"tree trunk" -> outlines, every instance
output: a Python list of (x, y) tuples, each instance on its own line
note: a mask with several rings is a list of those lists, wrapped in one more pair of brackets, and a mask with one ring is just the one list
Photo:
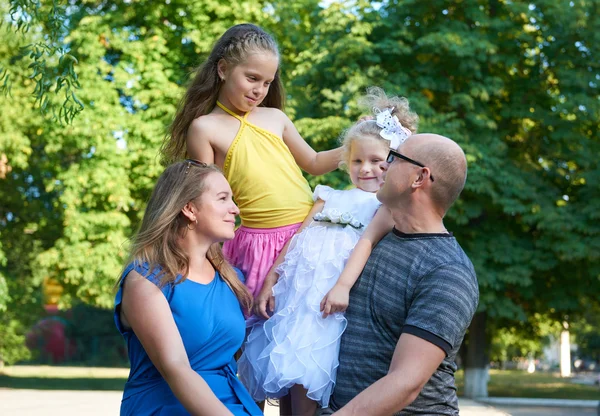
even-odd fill
[(465, 379), (465, 397), (469, 398), (488, 397), (487, 385), (489, 376), (489, 362), (487, 354), (487, 343), (486, 324), (487, 316), (485, 312), (480, 312), (475, 314), (469, 328), (467, 349), (466, 350)]
[(570, 339), (570, 335), (567, 322), (563, 322), (564, 329), (561, 333), (560, 340), (560, 369), (561, 377), (571, 377), (571, 362)]

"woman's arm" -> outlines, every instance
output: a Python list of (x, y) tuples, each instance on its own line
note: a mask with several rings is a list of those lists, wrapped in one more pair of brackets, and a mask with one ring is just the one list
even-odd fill
[(341, 147), (336, 149), (325, 151), (317, 152), (313, 149), (308, 144), (301, 136), (292, 122), (285, 114), (281, 113), (285, 120), (285, 125), (282, 137), (285, 143), (288, 147), (299, 167), (306, 172), (312, 175), (320, 175), (336, 170), (341, 159), (342, 151)]
[(351, 253), (347, 262), (338, 280), (334, 286), (325, 296), (321, 302), (321, 309), (324, 318), (333, 313), (345, 311), (348, 306), (349, 300), (349, 293), (352, 287), (360, 275), (370, 255), (373, 247), (380, 241), (380, 239), (392, 229), (394, 224), (390, 211), (386, 207), (381, 206), (368, 226)]
[[(287, 252), (289, 245), (292, 239), (290, 238), (284, 246), (267, 275), (260, 292), (256, 299), (255, 306), (255, 313), (269, 320), (269, 311), (273, 312), (275, 308), (275, 300), (272, 294), (272, 287), (276, 284), (278, 277), (275, 271), (277, 268), (283, 261)], [(308, 215), (307, 215), (302, 224), (296, 232), (297, 235), (312, 222), (314, 215), (322, 211), (325, 202), (319, 198), (314, 204)]]
[(215, 395), (203, 378), (191, 368), (180, 334), (175, 323), (168, 303), (163, 294), (158, 287), (133, 270), (128, 275), (124, 283), (123, 291), (122, 312), (147, 353), (152, 362), (169, 385), (174, 394), (184, 407), (194, 416), (231, 415), (231, 413)]

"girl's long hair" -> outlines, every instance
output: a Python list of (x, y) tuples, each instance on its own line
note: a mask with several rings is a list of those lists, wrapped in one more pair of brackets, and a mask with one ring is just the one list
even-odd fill
[[(218, 72), (218, 64), (221, 59), (225, 60), (228, 65), (234, 66), (244, 62), (251, 53), (260, 52), (270, 52), (279, 59), (279, 50), (274, 38), (267, 33), (261, 28), (252, 24), (241, 24), (229, 28), (219, 39), (214, 46), (209, 56), (196, 71), (196, 74), (180, 103), (177, 113), (161, 148), (162, 162), (168, 164), (186, 157), (186, 140), (188, 130), (193, 120), (212, 111), (216, 104), (221, 84)], [(265, 98), (260, 105), (266, 107), (275, 108), (283, 110), (285, 101), (285, 95), (278, 68)]]
[[(177, 240), (188, 231), (188, 221), (181, 211), (188, 202), (198, 199), (203, 193), (211, 176), (215, 174), (222, 174), (218, 167), (211, 165), (198, 165), (183, 161), (168, 166), (158, 180), (149, 201), (140, 227), (132, 241), (129, 258), (126, 265), (132, 262), (148, 263), (150, 273), (158, 268), (161, 270), (157, 277), (160, 287), (183, 282), (189, 274), (189, 257), (179, 245)], [(250, 309), (252, 302), (252, 297), (248, 290), (240, 280), (235, 270), (225, 259), (219, 242), (211, 245), (207, 254), (207, 259), (233, 291), (244, 309)], [(198, 215), (202, 215), (201, 206)]]

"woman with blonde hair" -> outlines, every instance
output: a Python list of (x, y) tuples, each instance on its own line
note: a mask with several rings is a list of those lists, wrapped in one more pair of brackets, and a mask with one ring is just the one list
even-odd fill
[(251, 307), (252, 297), (242, 282), (243, 276), (224, 259), (219, 243), (234, 238), (235, 218), (239, 211), (233, 200), (230, 186), (218, 168), (191, 159), (170, 165), (160, 177), (150, 199), (140, 228), (133, 240), (130, 257), (120, 278), (115, 303), (115, 323), (127, 342), (131, 368), (129, 378), (125, 386), (121, 408), (121, 415), (256, 415), (262, 413), (236, 376), (234, 354), (241, 346), (245, 333), (244, 311)]

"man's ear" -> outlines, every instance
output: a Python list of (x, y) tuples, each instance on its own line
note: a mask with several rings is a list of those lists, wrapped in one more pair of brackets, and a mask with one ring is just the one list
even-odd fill
[(424, 183), (430, 180), (431, 171), (428, 167), (424, 167), (420, 169), (420, 173), (412, 184), (412, 188), (417, 188), (422, 187)]

